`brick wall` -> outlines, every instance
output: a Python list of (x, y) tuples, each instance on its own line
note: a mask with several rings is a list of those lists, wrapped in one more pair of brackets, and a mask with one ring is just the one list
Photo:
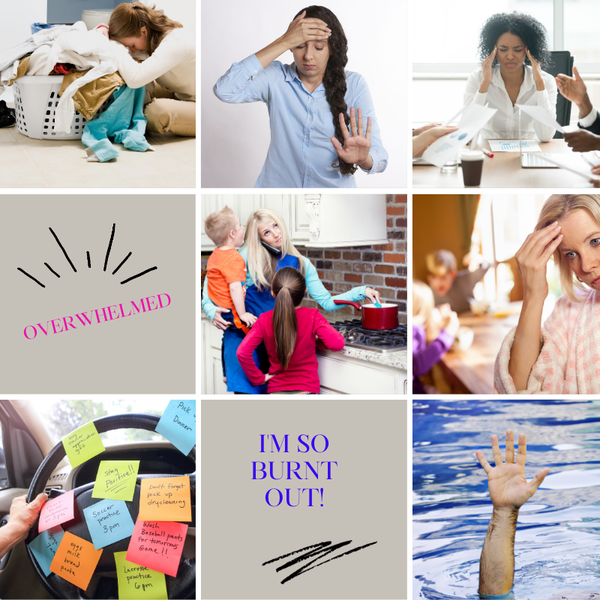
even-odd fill
[[(320, 278), (327, 290), (336, 295), (347, 291), (353, 287), (366, 285), (379, 291), (382, 299), (399, 305), (401, 323), (406, 323), (407, 277), (406, 250), (407, 246), (406, 235), (407, 219), (406, 215), (407, 195), (387, 195), (387, 232), (388, 244), (382, 245), (329, 249), (305, 248), (298, 246), (299, 251), (310, 259), (316, 267)], [(336, 312), (351, 315), (361, 315), (353, 308), (348, 306)], [(305, 299), (303, 305), (314, 307), (318, 306), (313, 300)]]
[[(347, 291), (353, 287), (365, 285), (372, 287), (380, 292), (382, 299), (399, 305), (400, 311), (399, 318), (401, 323), (406, 323), (407, 275), (406, 250), (407, 246), (406, 236), (407, 218), (406, 214), (407, 200), (406, 195), (387, 195), (387, 231), (388, 245), (351, 247), (330, 249), (305, 248), (297, 244), (299, 252), (308, 257), (316, 267), (320, 278), (327, 290), (336, 295)], [(348, 306), (338, 310), (336, 314), (345, 313), (352, 316), (361, 316), (354, 308)], [(319, 307), (312, 299), (304, 299), (303, 306)], [(204, 271), (210, 253), (201, 256), (201, 266)]]

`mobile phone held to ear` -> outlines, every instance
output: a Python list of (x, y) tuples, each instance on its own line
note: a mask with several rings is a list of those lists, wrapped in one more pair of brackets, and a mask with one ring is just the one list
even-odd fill
[(261, 239), (261, 243), (266, 250), (271, 254), (278, 257), (281, 256), (282, 252), (280, 248), (273, 247), (262, 240)]

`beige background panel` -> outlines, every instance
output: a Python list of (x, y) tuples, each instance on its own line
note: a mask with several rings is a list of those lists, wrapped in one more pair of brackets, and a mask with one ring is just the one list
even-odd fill
[[(195, 393), (195, 207), (193, 196), (131, 195), (89, 196), (3, 196), (0, 200), (0, 274), (3, 283), (0, 304), (4, 317), (0, 322), (0, 393)], [(82, 327), (75, 318), (78, 329), (45, 336), (40, 331), (35, 339), (27, 340), (23, 333), (26, 326), (41, 323), (46, 330), (47, 321), (113, 305), (133, 301), (139, 306), (140, 298), (168, 293), (172, 303), (165, 308)], [(73, 271), (48, 228), (55, 232), (77, 269)], [(106, 273), (103, 268), (113, 223), (116, 228)], [(119, 282), (156, 265), (157, 270), (124, 284)], [(44, 289), (18, 271), (19, 266), (46, 285)], [(111, 273), (131, 250), (132, 255), (116, 274)], [(59, 279), (44, 266), (45, 261), (59, 274)], [(88, 269), (86, 253), (89, 249), (92, 267)]]
[[(202, 406), (202, 598), (406, 598), (406, 401), (342, 400), (254, 400), (204, 401)], [(374, 545), (306, 572), (282, 585), (280, 581), (298, 567), (275, 571), (285, 560), (262, 567), (265, 561), (319, 542), (330, 541), (334, 544), (352, 539), (351, 544), (327, 556), (324, 560), (352, 548), (377, 541)], [(252, 479), (252, 462), (271, 461), (338, 461), (338, 466), (332, 466), (332, 479), (277, 481)], [(324, 506), (308, 507), (306, 501), (297, 507), (269, 507), (265, 501), (266, 491), (275, 488), (324, 488)], [(327, 435), (330, 447), (322, 454), (296, 452), (299, 434)], [(260, 434), (275, 434), (280, 439), (289, 435), (289, 453), (260, 453)]]

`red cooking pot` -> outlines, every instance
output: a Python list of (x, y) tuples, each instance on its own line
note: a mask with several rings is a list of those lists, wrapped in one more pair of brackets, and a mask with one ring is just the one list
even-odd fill
[(397, 328), (399, 324), (398, 317), (398, 305), (386, 303), (378, 307), (373, 304), (368, 305), (366, 304), (362, 306), (355, 302), (351, 301), (334, 299), (334, 303), (338, 305), (351, 305), (362, 313), (362, 327), (369, 330), (392, 330)]

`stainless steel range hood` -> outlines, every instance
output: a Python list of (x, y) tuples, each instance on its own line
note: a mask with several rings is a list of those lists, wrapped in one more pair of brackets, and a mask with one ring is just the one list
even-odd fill
[(387, 244), (387, 229), (386, 198), (385, 194), (355, 195), (327, 194), (304, 194), (305, 208), (309, 221), (309, 240), (301, 244), (307, 247), (323, 248), (334, 247), (365, 246)]

